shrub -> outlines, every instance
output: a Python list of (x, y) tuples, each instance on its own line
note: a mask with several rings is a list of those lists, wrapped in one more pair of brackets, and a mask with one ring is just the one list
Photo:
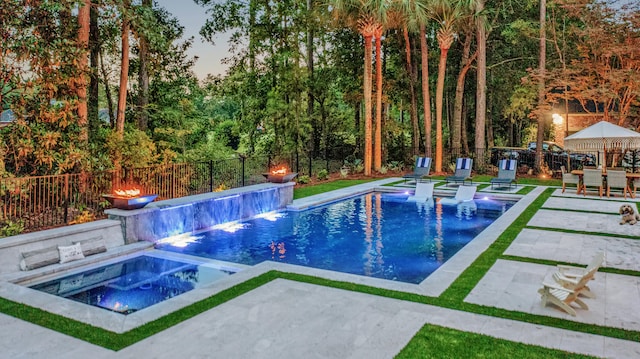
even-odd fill
[(220, 185), (213, 190), (213, 192), (219, 192), (229, 189), (226, 185), (225, 183), (221, 183)]
[(318, 180), (327, 180), (329, 178), (329, 174), (327, 170), (325, 169), (323, 169), (319, 171), (317, 175)]
[(379, 168), (379, 173), (382, 174), (386, 174), (388, 172), (388, 168), (385, 166), (381, 166), (380, 170)]
[(303, 176), (298, 176), (298, 178), (297, 183), (302, 184), (306, 184), (310, 183), (310, 177), (307, 175), (301, 175)]
[(22, 221), (18, 221), (14, 222), (10, 220), (6, 220), (1, 228), (0, 226), (0, 237), (4, 237), (16, 235), (21, 234), (24, 230), (24, 224)]
[(90, 222), (96, 220), (96, 216), (90, 211), (88, 210), (84, 210), (73, 220), (68, 223), (71, 224), (78, 224)]
[(388, 166), (389, 170), (396, 172), (402, 172), (404, 168), (404, 164), (400, 161), (393, 161), (389, 162), (387, 166)]

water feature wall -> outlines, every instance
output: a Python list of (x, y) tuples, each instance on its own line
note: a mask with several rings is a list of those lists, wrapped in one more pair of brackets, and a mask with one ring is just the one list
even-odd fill
[(111, 219), (118, 219), (121, 223), (126, 244), (140, 241), (149, 241), (154, 242), (163, 238), (209, 228), (223, 223), (251, 218), (259, 214), (284, 208), (293, 201), (293, 191), (294, 181), (282, 184), (266, 183), (229, 190), (154, 202), (141, 209), (129, 210), (110, 209), (105, 211)]

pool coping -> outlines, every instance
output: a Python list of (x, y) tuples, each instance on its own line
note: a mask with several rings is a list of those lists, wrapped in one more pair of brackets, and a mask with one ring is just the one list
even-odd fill
[[(20, 280), (13, 277), (11, 282), (0, 280), (0, 296), (7, 299), (34, 307), (116, 333), (124, 333), (221, 292), (257, 276), (273, 270), (308, 275), (336, 281), (346, 282), (433, 297), (438, 296), (456, 280), (460, 274), (494, 242), (498, 237), (542, 192), (545, 188), (537, 187), (525, 196), (502, 195), (493, 197), (519, 198), (518, 202), (496, 220), (451, 258), (419, 284), (413, 284), (288, 264), (266, 261), (253, 266), (249, 266), (153, 249), (148, 249), (78, 268), (63, 274), (68, 275), (143, 254), (178, 260), (191, 261), (217, 268), (238, 269), (236, 273), (213, 283), (190, 291), (139, 311), (125, 315), (41, 292), (15, 283)], [(397, 192), (398, 188), (380, 186), (402, 180), (401, 178), (387, 178), (296, 200), (286, 209), (299, 210), (321, 205), (343, 198), (375, 191)], [(437, 195), (452, 195), (448, 192), (440, 193), (436, 191)]]

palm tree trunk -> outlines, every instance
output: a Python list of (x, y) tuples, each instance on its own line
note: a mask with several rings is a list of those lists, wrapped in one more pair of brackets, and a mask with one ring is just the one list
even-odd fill
[(431, 129), (432, 125), (430, 96), (429, 85), (428, 53), (428, 45), (426, 39), (426, 28), (424, 24), (420, 24), (421, 65), (422, 75), (421, 79), (422, 89), (423, 105), (424, 127), (424, 135), (425, 157), (432, 157), (432, 152)]
[(376, 81), (377, 85), (376, 104), (375, 140), (374, 141), (374, 171), (380, 171), (382, 164), (382, 85), (383, 85), (381, 53), (381, 42), (382, 32), (381, 30), (375, 34), (376, 48)]
[(364, 94), (363, 94), (365, 105), (365, 129), (364, 138), (365, 142), (364, 155), (364, 176), (371, 176), (372, 166), (372, 103), (371, 99), (372, 93), (372, 40), (373, 36), (370, 34), (365, 34), (364, 37), (365, 52), (364, 57), (364, 82), (363, 86)]
[(436, 147), (435, 170), (436, 173), (442, 173), (443, 155), (443, 144), (442, 123), (443, 101), (444, 83), (446, 71), (446, 62), (449, 48), (441, 46), (440, 50), (441, 50), (439, 63), (437, 84), (436, 93)]

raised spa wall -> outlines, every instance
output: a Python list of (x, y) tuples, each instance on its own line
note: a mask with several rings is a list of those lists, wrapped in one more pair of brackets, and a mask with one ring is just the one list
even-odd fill
[(125, 242), (129, 244), (139, 241), (147, 241), (154, 242), (163, 238), (190, 232), (206, 229), (223, 223), (247, 219), (260, 214), (284, 208), (293, 201), (293, 192), (294, 182), (280, 184), (268, 183), (254, 185), (228, 190), (153, 202), (141, 209), (131, 210), (109, 209), (105, 211), (109, 219), (120, 220)]

